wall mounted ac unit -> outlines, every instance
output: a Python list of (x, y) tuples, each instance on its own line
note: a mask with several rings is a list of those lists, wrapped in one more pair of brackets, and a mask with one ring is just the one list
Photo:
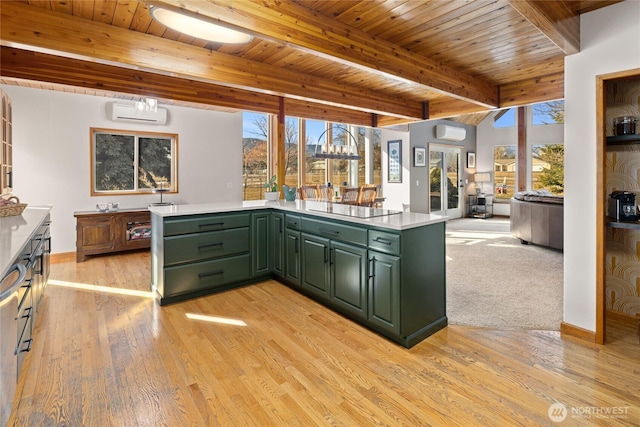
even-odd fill
[(122, 121), (142, 123), (157, 125), (167, 124), (167, 109), (159, 107), (158, 106), (157, 111), (150, 111), (140, 110), (133, 104), (131, 104), (115, 101), (107, 104), (107, 117), (113, 121)]
[(436, 127), (436, 137), (439, 139), (454, 141), (461, 141), (465, 139), (466, 135), (466, 129), (464, 128), (451, 126), (442, 124), (438, 124)]

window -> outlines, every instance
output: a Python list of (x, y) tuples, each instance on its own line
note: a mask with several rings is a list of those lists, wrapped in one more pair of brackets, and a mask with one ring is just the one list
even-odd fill
[[(372, 169), (373, 173), (372, 184), (381, 186), (378, 188), (382, 189), (382, 154), (381, 129), (372, 129), (371, 136), (372, 134), (372, 146), (373, 152)], [(380, 193), (379, 196), (383, 196)]]
[(514, 194), (516, 186), (516, 174), (517, 170), (516, 153), (516, 145), (511, 145), (507, 146), (494, 146), (494, 178), (495, 190), (494, 199), (510, 199)]
[[(286, 116), (285, 121), (285, 185), (296, 187), (307, 184), (318, 184), (323, 185), (330, 181), (334, 186), (355, 182), (360, 186), (366, 183), (381, 184), (382, 158), (380, 130), (315, 120)], [(263, 199), (264, 193), (263, 184), (277, 172), (271, 169), (273, 161), (270, 156), (275, 154), (273, 137), (271, 128), (274, 116), (261, 113), (243, 112), (243, 200), (256, 200)], [(356, 162), (347, 160), (316, 158), (315, 154), (327, 149), (328, 142), (337, 147), (357, 145), (358, 153), (362, 158)]]
[[(532, 145), (532, 162), (531, 167), (532, 181), (532, 190), (545, 189), (556, 195), (564, 195), (564, 145), (558, 144)], [(554, 101), (541, 103), (532, 105), (532, 120), (534, 125), (564, 124), (564, 100)]]
[[(331, 174), (330, 174), (329, 179), (335, 186), (348, 185), (349, 180), (349, 174), (350, 160), (333, 159), (335, 160), (329, 160)], [(353, 137), (348, 128), (348, 126), (341, 124), (329, 124), (332, 125), (330, 132), (331, 134), (331, 143), (336, 150), (351, 146), (355, 143), (352, 139)]]
[(547, 145), (537, 145), (532, 147), (532, 163), (531, 167), (532, 179), (532, 190), (545, 189), (556, 195), (564, 195), (564, 145), (560, 144), (549, 144)]
[(261, 113), (245, 112), (243, 114), (243, 200), (257, 200), (264, 199), (263, 195), (264, 191), (264, 184), (274, 173), (268, 170), (269, 161), (268, 154), (270, 130), (269, 115)]
[(92, 128), (91, 155), (92, 186), (91, 195), (137, 194), (150, 192), (154, 189), (160, 188), (167, 189), (171, 192), (177, 192), (177, 135), (146, 132), (124, 131)]
[(293, 117), (285, 117), (285, 184), (291, 187), (298, 187), (299, 161), (299, 131), (300, 119)]
[(553, 101), (536, 104), (532, 105), (532, 122), (534, 126), (537, 125), (560, 124), (564, 123), (564, 100), (557, 101)]
[(319, 142), (322, 133), (326, 130), (326, 122), (314, 120), (304, 120), (305, 132), (306, 139), (305, 144), (305, 182), (300, 185), (309, 184), (325, 184), (327, 181), (327, 161), (323, 159), (318, 159), (313, 156), (317, 152), (321, 152), (322, 148), (320, 144), (326, 143), (328, 131)]
[(515, 121), (516, 113), (515, 115), (516, 109), (514, 108), (511, 108), (498, 111), (494, 117), (494, 125), (493, 123), (494, 128), (502, 128), (515, 127)]

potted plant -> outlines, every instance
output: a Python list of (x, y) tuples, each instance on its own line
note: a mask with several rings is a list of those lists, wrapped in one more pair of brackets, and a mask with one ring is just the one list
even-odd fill
[(267, 201), (277, 201), (280, 197), (280, 193), (278, 189), (278, 185), (276, 181), (277, 179), (276, 175), (273, 175), (266, 183), (265, 181), (264, 188), (266, 189), (265, 193), (265, 197)]

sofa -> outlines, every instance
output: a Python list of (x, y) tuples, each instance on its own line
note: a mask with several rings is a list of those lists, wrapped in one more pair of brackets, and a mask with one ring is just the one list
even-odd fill
[(531, 243), (556, 249), (563, 250), (563, 232), (564, 228), (563, 211), (563, 197), (553, 195), (549, 192), (544, 190), (517, 192), (510, 201), (510, 232), (524, 244)]

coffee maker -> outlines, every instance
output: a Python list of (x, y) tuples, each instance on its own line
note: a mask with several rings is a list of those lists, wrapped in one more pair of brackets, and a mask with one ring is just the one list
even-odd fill
[(638, 217), (636, 210), (635, 198), (636, 194), (628, 191), (615, 191), (611, 193), (609, 201), (609, 209), (608, 216), (620, 221), (636, 221)]

